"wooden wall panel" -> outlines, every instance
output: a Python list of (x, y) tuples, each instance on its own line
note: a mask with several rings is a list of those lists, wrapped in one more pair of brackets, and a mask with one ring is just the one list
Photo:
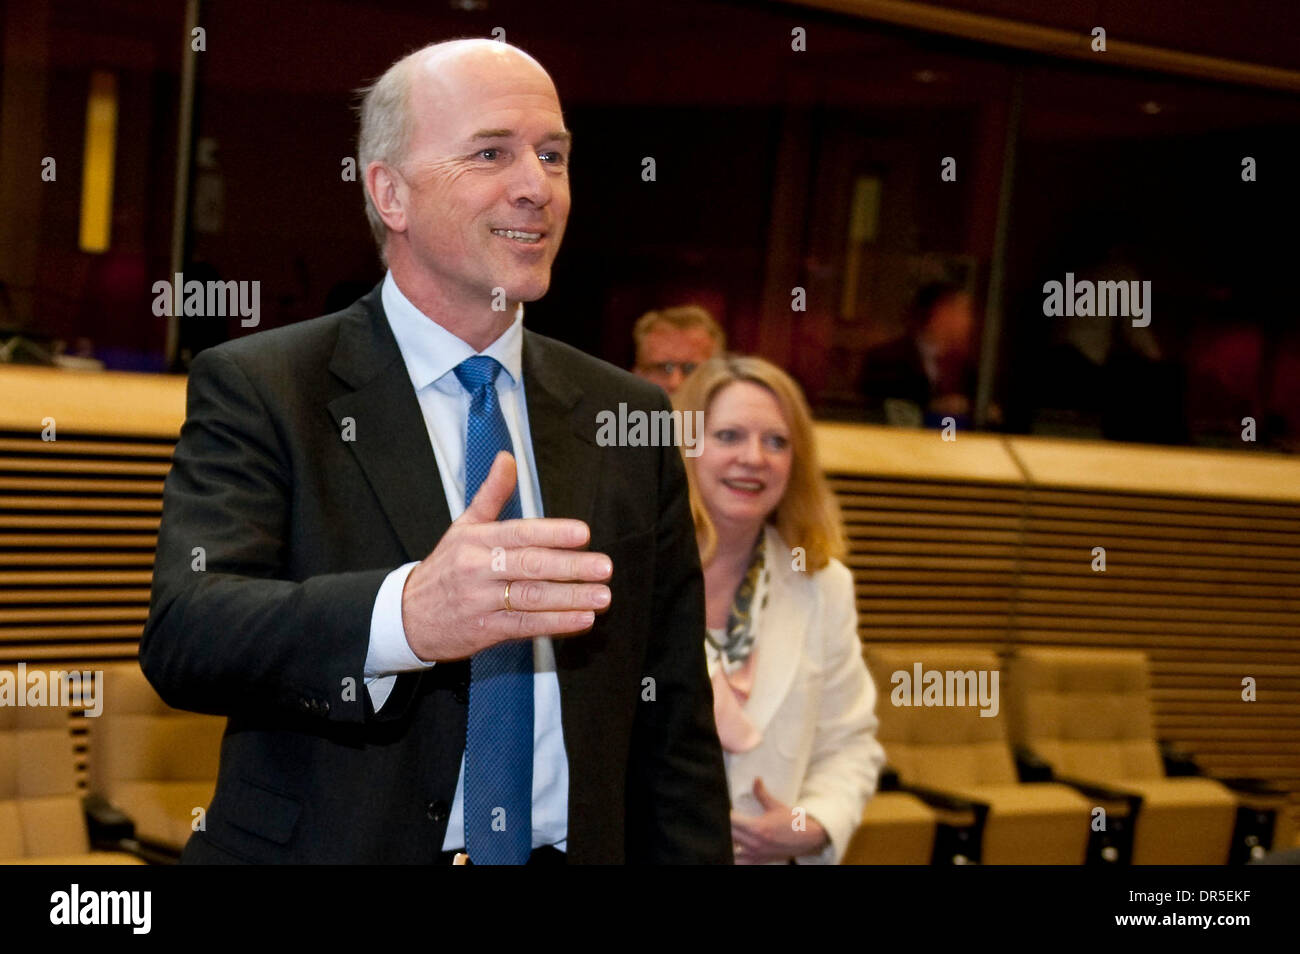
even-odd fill
[(69, 432), (76, 422), (71, 420), (57, 429), (55, 441), (42, 441), (39, 431), (0, 431), (0, 480), (9, 481), (8, 493), (0, 494), (0, 662), (43, 660), (52, 663), (134, 658), (149, 606), (149, 583), (161, 511), (161, 481), (169, 466), (173, 442), (151, 438), (125, 441), (120, 433), (104, 438), (85, 432)]
[(164, 479), (184, 414), (185, 380), (178, 377), (116, 373), (80, 373), (40, 368), (0, 367), (0, 664), (21, 661), (53, 665), (135, 659), (149, 601), (149, 590)]

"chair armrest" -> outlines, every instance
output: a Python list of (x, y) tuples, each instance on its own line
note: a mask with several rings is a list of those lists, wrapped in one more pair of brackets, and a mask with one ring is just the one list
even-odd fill
[(935, 812), (937, 824), (932, 864), (960, 864), (979, 863), (982, 857), (983, 833), (989, 806), (951, 793), (916, 785), (903, 785), (900, 789), (920, 799)]
[(175, 865), (180, 863), (181, 851), (174, 845), (146, 839), (136, 839), (134, 842), (133, 853), (150, 864), (157, 865)]
[(1165, 772), (1168, 777), (1191, 777), (1204, 775), (1203, 771), (1196, 762), (1192, 754), (1178, 747), (1173, 743), (1161, 739), (1159, 743), (1159, 748)]
[(95, 850), (124, 852), (132, 855), (150, 864), (177, 864), (181, 853), (173, 846), (135, 837), (135, 826), (132, 819), (101, 795), (93, 793), (83, 797), (82, 803), (91, 845)]
[(1287, 791), (1264, 779), (1249, 777), (1215, 777), (1213, 779), (1239, 794), (1259, 796), (1285, 796)]
[(897, 771), (887, 764), (880, 769), (877, 787), (877, 792), (886, 792), (899, 791), (901, 786), (900, 780)]
[(132, 819), (102, 796), (94, 793), (85, 796), (82, 801), (83, 808), (85, 812), (89, 836), (92, 843), (115, 843), (134, 838), (135, 827)]
[(1285, 809), (1288, 799), (1287, 792), (1266, 780), (1249, 777), (1213, 777), (1213, 780), (1227, 788), (1237, 800), (1240, 809), (1248, 809), (1254, 812), (1270, 813), (1275, 817), (1277, 813)]
[(1100, 803), (1109, 815), (1118, 815), (1122, 817), (1136, 817), (1142, 803), (1142, 797), (1135, 793), (1125, 792), (1094, 781), (1057, 775), (1053, 780), (1073, 788), (1086, 797)]
[(989, 810), (988, 804), (976, 802), (948, 792), (917, 785), (902, 785), (899, 789), (915, 796), (940, 813), (940, 821), (951, 827), (982, 827)]
[[(1142, 797), (1135, 793), (1122, 791), (1095, 781), (1057, 775), (1053, 781), (1073, 788), (1093, 803), (1093, 819), (1089, 836), (1086, 863), (1090, 865), (1129, 865), (1132, 859), (1134, 832), (1142, 806)], [(1104, 823), (1098, 828), (1095, 812), (1098, 807), (1104, 812)]]
[(1225, 777), (1209, 776), (1196, 762), (1192, 755), (1168, 742), (1162, 741), (1159, 746), (1166, 773), (1170, 777), (1205, 777), (1210, 778), (1228, 788), (1243, 801), (1255, 807), (1273, 808), (1286, 799), (1286, 791), (1277, 787), (1266, 780), (1248, 777)]
[(1053, 781), (1053, 770), (1050, 764), (1038, 756), (1028, 748), (1017, 747), (1014, 752), (1015, 762), (1020, 783), (1047, 782)]

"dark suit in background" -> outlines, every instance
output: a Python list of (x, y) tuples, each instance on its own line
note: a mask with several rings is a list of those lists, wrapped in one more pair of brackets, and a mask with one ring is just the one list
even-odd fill
[(865, 352), (861, 387), (865, 395), (869, 420), (878, 423), (886, 422), (885, 401), (893, 398), (914, 403), (923, 415), (927, 409), (932, 395), (932, 384), (926, 371), (915, 339), (911, 335), (887, 341)]
[[(439, 856), (465, 744), (469, 661), (439, 663), (423, 672), (402, 674), (380, 712), (373, 711), (363, 675), (375, 596), (389, 570), (429, 554), (449, 525), (449, 513), (420, 407), (382, 308), (378, 287), (346, 311), (225, 344), (200, 354), (191, 371), (187, 417), (166, 484), (150, 615), (141, 645), (142, 668), (172, 706), (229, 716), (215, 800), (185, 852), (185, 861), (425, 863)], [(523, 366), (528, 416), (545, 515), (585, 520), (591, 527), (590, 547), (613, 560), (612, 603), (587, 634), (553, 639), (570, 776), (567, 848), (570, 862), (731, 862), (729, 804), (703, 652), (703, 588), (680, 451), (673, 447), (598, 447), (596, 415), (606, 409), (668, 410), (661, 390), (559, 342), (525, 331)]]

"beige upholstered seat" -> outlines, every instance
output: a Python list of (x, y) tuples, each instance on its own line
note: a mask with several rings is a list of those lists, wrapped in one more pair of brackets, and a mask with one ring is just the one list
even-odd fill
[(1136, 651), (1025, 648), (1017, 651), (1011, 660), (1008, 686), (1013, 739), (1050, 764), (1055, 774), (1102, 785), (1142, 797), (1136, 824), (1132, 860), (1134, 864), (1221, 864), (1227, 861), (1238, 803), (1228, 788), (1208, 778), (1166, 777), (1156, 737), (1150, 699), (1146, 654)]
[(1071, 788), (1053, 783), (1019, 783), (1009, 741), (1005, 704), (1000, 693), (997, 714), (984, 717), (979, 705), (895, 706), (892, 674), (901, 671), (913, 676), (916, 662), (926, 671), (1001, 672), (1000, 660), (993, 652), (961, 647), (921, 645), (902, 648), (867, 647), (870, 668), (880, 682), (879, 734), (890, 764), (905, 785), (934, 789), (988, 806), (980, 859), (987, 864), (1080, 864), (1085, 860), (1090, 832), (1089, 802)]
[(103, 712), (90, 722), (90, 787), (134, 820), (138, 839), (179, 849), (190, 838), (197, 817), (195, 809), (207, 809), (215, 788), (224, 718), (176, 710), (163, 703), (136, 664), (123, 664), (106, 669)]
[(138, 864), (135, 858), (124, 853), (91, 852), (87, 827), (77, 787), (69, 710), (57, 707), (21, 707), (0, 705), (0, 862), (52, 864)]
[(926, 865), (930, 863), (935, 840), (936, 814), (915, 796), (902, 792), (887, 791), (877, 793), (867, 805), (860, 823), (846, 849), (842, 864)]

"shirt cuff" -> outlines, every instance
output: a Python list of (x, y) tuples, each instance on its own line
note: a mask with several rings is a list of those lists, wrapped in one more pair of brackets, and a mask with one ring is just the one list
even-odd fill
[(827, 835), (827, 844), (817, 853), (800, 856), (795, 859), (798, 864), (836, 865), (840, 863), (855, 826), (849, 828), (847, 834), (839, 820), (843, 817), (842, 805), (838, 805), (833, 801), (810, 797), (801, 800), (797, 803), (805, 810), (806, 816), (816, 819)]
[(390, 572), (379, 588), (373, 608), (368, 647), (363, 675), (376, 712), (382, 706), (392, 688), (394, 674), (409, 671), (416, 671), (431, 667), (436, 663), (423, 661), (412, 651), (406, 637), (402, 621), (402, 595), (406, 579), (418, 562), (411, 562)]

